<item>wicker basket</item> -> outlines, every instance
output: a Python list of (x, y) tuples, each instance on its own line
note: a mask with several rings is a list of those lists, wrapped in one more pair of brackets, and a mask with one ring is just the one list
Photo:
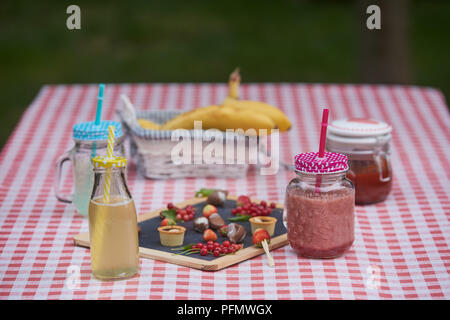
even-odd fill
[[(117, 113), (120, 117), (130, 142), (130, 152), (131, 158), (136, 164), (140, 172), (146, 177), (152, 179), (158, 179), (192, 177), (221, 177), (236, 178), (244, 176), (248, 168), (250, 150), (253, 150), (254, 144), (249, 142), (250, 137), (239, 134), (232, 134), (221, 132), (223, 144), (223, 149), (222, 164), (207, 162), (212, 159), (205, 159), (202, 153), (196, 152), (196, 148), (192, 148), (190, 164), (177, 164), (172, 161), (171, 155), (173, 148), (180, 142), (172, 139), (174, 131), (150, 130), (144, 129), (134, 122), (128, 121), (124, 113), (119, 110)], [(147, 119), (157, 123), (161, 124), (180, 114), (184, 110), (150, 110), (146, 111), (137, 111), (137, 117)], [(211, 131), (207, 130), (188, 130), (191, 141), (191, 146), (200, 142), (202, 146), (201, 150), (211, 143)], [(234, 144), (234, 152), (226, 153), (225, 143), (231, 140)], [(238, 153), (245, 154), (245, 161), (236, 162), (236, 156)], [(214, 134), (219, 134), (217, 130)]]

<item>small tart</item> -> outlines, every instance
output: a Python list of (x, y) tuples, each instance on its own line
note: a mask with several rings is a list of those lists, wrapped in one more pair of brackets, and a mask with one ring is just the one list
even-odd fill
[(159, 233), (160, 237), (160, 241), (163, 246), (170, 246), (168, 247), (178, 246), (182, 245), (184, 240), (184, 235), (186, 230), (183, 226), (162, 226), (158, 228)]
[(261, 228), (266, 229), (270, 236), (273, 236), (275, 229), (275, 227), (277, 220), (276, 218), (268, 216), (257, 216), (249, 219), (251, 226), (252, 234), (254, 233), (256, 229)]

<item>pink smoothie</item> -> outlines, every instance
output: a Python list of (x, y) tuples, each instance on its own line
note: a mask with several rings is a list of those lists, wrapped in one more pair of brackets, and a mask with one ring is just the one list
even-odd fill
[(350, 189), (337, 190), (326, 193), (318, 193), (308, 190), (307, 191), (294, 187), (287, 190), (286, 199), (286, 214), (288, 233), (288, 239), (292, 248), (299, 254), (306, 257), (317, 258), (332, 258), (342, 255), (352, 244), (354, 240), (354, 190)]

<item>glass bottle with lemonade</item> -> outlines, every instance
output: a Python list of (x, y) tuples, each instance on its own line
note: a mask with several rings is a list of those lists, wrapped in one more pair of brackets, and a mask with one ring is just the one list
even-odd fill
[(112, 150), (114, 131), (111, 129), (108, 140), (108, 156), (98, 156), (92, 159), (94, 170), (94, 183), (89, 208), (89, 225), (91, 252), (91, 262), (93, 277), (102, 280), (112, 280), (130, 278), (139, 272), (139, 251), (136, 209), (125, 179), (125, 169), (127, 162), (126, 158), (112, 155)]

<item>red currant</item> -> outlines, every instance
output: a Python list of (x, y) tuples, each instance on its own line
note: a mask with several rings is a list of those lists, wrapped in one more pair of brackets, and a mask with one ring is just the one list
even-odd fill
[(214, 246), (209, 244), (207, 246), (207, 250), (209, 251), (213, 251), (214, 250)]
[(189, 215), (185, 214), (184, 216), (183, 214), (183, 220), (185, 221), (189, 221)]
[(260, 204), (262, 207), (266, 207), (267, 205), (266, 201), (261, 201)]
[(198, 244), (195, 246), (198, 246), (196, 247), (200, 249), (204, 247), (202, 246), (204, 246), (202, 242), (198, 242), (200, 243), (196, 243)]
[(222, 254), (223, 253), (224, 254), (228, 254), (229, 252), (229, 251), (228, 247), (224, 247), (223, 250)]
[(214, 243), (214, 241), (210, 240), (208, 242), (207, 240), (207, 245), (213, 245)]
[(229, 250), (230, 253), (234, 253), (236, 250), (236, 248), (234, 247), (230, 247)]
[(213, 254), (214, 254), (215, 258), (216, 257), (220, 256), (220, 250), (215, 250)]
[(206, 248), (202, 248), (200, 251), (200, 253), (202, 256), (206, 256), (208, 254), (208, 250)]
[(270, 203), (270, 208), (275, 209), (276, 208), (276, 204), (273, 202)]
[(179, 214), (176, 215), (176, 220), (182, 220), (182, 216)]
[(230, 245), (230, 241), (226, 240), (225, 240), (222, 245), (224, 248), (231, 246)]
[(167, 208), (170, 210), (174, 208), (174, 204), (171, 202), (170, 201), (167, 205)]
[(217, 248), (221, 246), (220, 243), (216, 242), (213, 243), (214, 248)]

